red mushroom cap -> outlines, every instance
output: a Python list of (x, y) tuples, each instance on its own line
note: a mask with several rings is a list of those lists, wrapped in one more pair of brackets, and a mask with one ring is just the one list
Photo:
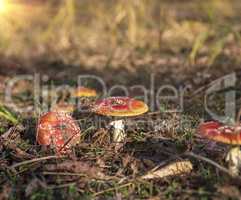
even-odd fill
[(209, 122), (206, 122), (199, 125), (197, 133), (207, 138), (215, 141), (224, 143), (229, 144), (237, 145), (241, 145), (241, 126), (230, 126), (224, 125), (218, 122), (213, 121)]
[(127, 116), (136, 116), (144, 113), (148, 111), (148, 106), (143, 102), (139, 100), (136, 100), (132, 98), (128, 97), (110, 97), (102, 100), (98, 100), (95, 104), (92, 109), (93, 111), (94, 112), (101, 115), (110, 116), (124, 117)]
[(79, 142), (81, 132), (79, 127), (71, 116), (63, 112), (49, 112), (40, 117), (37, 128), (37, 135), (36, 139), (39, 144), (44, 145), (49, 145), (56, 150), (57, 153), (64, 153)]

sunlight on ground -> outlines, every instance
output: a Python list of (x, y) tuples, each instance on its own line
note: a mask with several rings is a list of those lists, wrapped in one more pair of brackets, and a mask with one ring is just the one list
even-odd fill
[(2, 13), (6, 12), (7, 8), (7, 4), (6, 0), (0, 0), (0, 13)]

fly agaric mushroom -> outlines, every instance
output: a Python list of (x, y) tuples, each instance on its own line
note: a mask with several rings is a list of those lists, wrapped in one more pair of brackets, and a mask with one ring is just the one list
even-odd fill
[(93, 89), (88, 88), (81, 86), (76, 89), (72, 91), (71, 95), (74, 99), (75, 103), (78, 102), (77, 104), (79, 109), (81, 106), (81, 110), (86, 107), (87, 107), (88, 110), (91, 104), (93, 104), (93, 98), (95, 101), (96, 95), (97, 97), (97, 92)]
[(63, 112), (49, 112), (40, 117), (37, 128), (37, 135), (36, 139), (39, 144), (42, 145), (48, 145), (55, 150), (58, 154), (66, 153), (71, 147), (76, 145), (79, 141), (81, 132), (79, 127), (71, 116)]
[(108, 116), (117, 117), (120, 119), (112, 121), (110, 124), (114, 128), (113, 139), (114, 142), (121, 142), (125, 139), (126, 135), (124, 130), (125, 126), (123, 118), (126, 117), (137, 116), (142, 114), (148, 111), (148, 107), (144, 102), (127, 97), (111, 97), (101, 100), (99, 100), (93, 105), (92, 110), (94, 112), (101, 115)]
[(238, 146), (240, 146), (241, 144), (241, 127), (240, 125), (228, 126), (218, 122), (212, 121), (208, 122), (206, 122), (199, 125), (198, 130), (198, 132), (200, 135), (212, 140), (219, 142), (236, 146), (231, 148), (226, 157), (226, 160), (229, 164), (229, 168), (230, 172), (234, 175), (238, 175), (239, 174), (239, 170), (241, 166), (241, 152)]
[(88, 88), (80, 86), (81, 87), (79, 87), (72, 92), (72, 96), (76, 98), (81, 97), (96, 97), (97, 95), (96, 91), (93, 89)]

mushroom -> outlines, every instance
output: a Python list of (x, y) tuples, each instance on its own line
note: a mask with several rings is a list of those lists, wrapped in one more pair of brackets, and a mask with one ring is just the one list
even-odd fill
[(37, 134), (36, 139), (39, 145), (47, 145), (54, 149), (59, 154), (65, 153), (70, 150), (71, 147), (76, 145), (79, 142), (80, 138), (80, 134), (81, 132), (79, 127), (71, 116), (63, 112), (48, 112), (40, 117), (39, 120), (37, 127)]
[(241, 152), (239, 147), (241, 144), (241, 126), (238, 124), (231, 126), (225, 125), (221, 123), (214, 121), (209, 121), (211, 122), (206, 122), (199, 125), (198, 130), (198, 132), (200, 135), (212, 140), (223, 143), (232, 145), (232, 146), (228, 153), (226, 157), (226, 162), (228, 162), (230, 172), (235, 176), (239, 174), (239, 170), (241, 166)]
[(81, 86), (79, 86), (79, 87), (71, 92), (71, 95), (74, 99), (75, 103), (80, 101), (80, 103), (78, 106), (79, 109), (79, 105), (83, 107), (87, 106), (88, 109), (92, 103), (93, 98), (95, 99), (97, 95), (97, 94), (96, 90), (88, 88)]
[(111, 97), (101, 100), (99, 100), (93, 105), (92, 110), (93, 112), (101, 115), (108, 116), (116, 117), (119, 118), (114, 120), (109, 124), (114, 128), (113, 135), (113, 141), (118, 143), (123, 141), (125, 139), (126, 135), (125, 130), (125, 126), (124, 117), (138, 116), (148, 111), (148, 106), (143, 102), (139, 100), (136, 100), (132, 98), (128, 97)]
[(88, 88), (81, 86), (76, 89), (72, 91), (72, 96), (77, 98), (80, 97), (96, 97), (97, 95), (96, 91), (93, 89)]

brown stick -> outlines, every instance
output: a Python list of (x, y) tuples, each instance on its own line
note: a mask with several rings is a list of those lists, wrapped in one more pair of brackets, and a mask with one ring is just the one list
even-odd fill
[(241, 177), (239, 176), (235, 176), (226, 168), (220, 165), (212, 160), (207, 158), (200, 155), (198, 155), (192, 152), (188, 152), (183, 155), (189, 156), (195, 158), (199, 160), (201, 160), (210, 164), (214, 166), (220, 170), (221, 171), (227, 174), (233, 178), (235, 178), (241, 181)]
[(11, 166), (9, 167), (12, 169), (14, 169), (23, 165), (30, 164), (32, 163), (41, 161), (46, 160), (55, 159), (64, 158), (64, 156), (47, 156), (45, 157), (37, 158), (29, 160), (24, 161), (19, 163), (14, 164)]

